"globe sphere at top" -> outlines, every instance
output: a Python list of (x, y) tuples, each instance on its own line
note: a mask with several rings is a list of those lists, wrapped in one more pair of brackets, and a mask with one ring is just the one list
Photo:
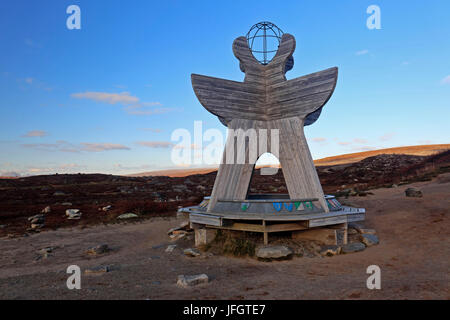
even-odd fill
[(249, 47), (251, 50), (253, 55), (261, 64), (266, 65), (272, 60), (276, 53), (281, 42), (281, 38), (284, 32), (274, 24), (270, 22), (264, 21), (253, 25), (247, 34), (247, 39)]

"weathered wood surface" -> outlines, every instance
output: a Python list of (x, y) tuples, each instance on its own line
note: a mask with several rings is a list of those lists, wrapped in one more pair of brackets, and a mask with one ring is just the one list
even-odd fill
[[(335, 67), (290, 80), (285, 77), (287, 61), (293, 54), (296, 45), (295, 38), (289, 34), (284, 34), (276, 54), (270, 63), (265, 66), (259, 63), (252, 54), (245, 37), (238, 37), (233, 44), (233, 51), (240, 63), (241, 68), (246, 74), (243, 82), (234, 81), (194, 74), (191, 77), (193, 88), (201, 104), (209, 111), (219, 117), (220, 121), (233, 130), (264, 129), (278, 129), (280, 134), (279, 139), (279, 152), (278, 156), (291, 199), (306, 198), (318, 198), (321, 206), (325, 213), (329, 211), (303, 131), (306, 117), (314, 113), (314, 117), (318, 117), (320, 110), (332, 95), (336, 85), (338, 71)], [(208, 212), (212, 211), (218, 199), (227, 199), (242, 200), (246, 198), (255, 163), (260, 155), (268, 151), (273, 153), (268, 139), (268, 150), (262, 150), (258, 147), (257, 157), (250, 158), (248, 143), (243, 142), (235, 148), (243, 150), (248, 161), (241, 163), (235, 161), (231, 164), (226, 162), (226, 152), (224, 152), (223, 161), (219, 169), (208, 208)], [(229, 135), (227, 139), (227, 146), (235, 145), (235, 136)]]
[(193, 74), (191, 78), (194, 91), (202, 105), (209, 111), (219, 117), (224, 123), (228, 123), (233, 119), (249, 119), (265, 121), (297, 116), (303, 119), (323, 106), (331, 96), (336, 86), (338, 71), (336, 67), (317, 72), (287, 81), (285, 75), (286, 62), (295, 50), (295, 40), (292, 35), (284, 34), (278, 52), (268, 65), (261, 65), (253, 56), (249, 48), (245, 37), (238, 37), (233, 44), (233, 50), (245, 72), (244, 82), (240, 82)]
[[(317, 198), (323, 210), (328, 212), (329, 208), (325, 201), (323, 192), (303, 130), (303, 121), (298, 117), (289, 118), (267, 121), (262, 121), (242, 119), (233, 119), (228, 126), (233, 129), (242, 129), (245, 131), (249, 129), (279, 129), (279, 159), (283, 172), (289, 195), (291, 199), (312, 198)], [(219, 168), (208, 208), (208, 212), (213, 209), (218, 199), (224, 199), (245, 200), (247, 195), (250, 182), (257, 159), (253, 159), (253, 162), (241, 164), (236, 164), (237, 160), (237, 152), (234, 153), (235, 159), (234, 164), (226, 164), (226, 152), (224, 152), (222, 163)], [(249, 148), (248, 143), (244, 145), (238, 145), (237, 148), (242, 148), (247, 155)], [(227, 139), (227, 145), (235, 143), (234, 136), (229, 135)], [(268, 149), (271, 149), (271, 142), (268, 138)], [(266, 151), (258, 151), (258, 157)]]
[[(332, 219), (338, 217), (346, 217), (347, 220), (342, 222), (336, 222), (335, 224), (353, 221), (364, 220), (364, 213), (352, 213), (342, 210), (340, 211), (333, 211), (321, 213), (300, 214), (290, 213), (263, 213), (231, 212), (223, 212), (197, 213), (195, 212), (191, 213), (191, 217), (195, 215), (207, 219), (207, 218), (216, 219), (221, 219), (221, 221), (230, 220), (256, 220), (277, 221), (310, 221), (318, 219)], [(205, 219), (203, 224), (208, 224)]]

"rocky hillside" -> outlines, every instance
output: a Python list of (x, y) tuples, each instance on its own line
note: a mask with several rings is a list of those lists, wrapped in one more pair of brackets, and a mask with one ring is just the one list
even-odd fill
[[(178, 207), (198, 204), (204, 196), (210, 195), (217, 172), (212, 172), (207, 174), (198, 174), (185, 177), (167, 177), (163, 176), (147, 177), (131, 177), (95, 174), (53, 175), (0, 180), (0, 236), (11, 234), (20, 234), (53, 228), (102, 223), (116, 223), (120, 215), (130, 213), (136, 214), (138, 219), (155, 216), (173, 215)], [(316, 167), (325, 192), (341, 196), (356, 195), (365, 196), (370, 189), (381, 187), (389, 187), (421, 180), (428, 180), (440, 173), (450, 171), (450, 150), (436, 155), (428, 156), (398, 155), (394, 154), (373, 156), (352, 164)], [(270, 176), (260, 175), (259, 170), (255, 170), (250, 187), (250, 193), (287, 193), (281, 168), (276, 175)], [(79, 209), (82, 214), (80, 219), (69, 219), (65, 211), (69, 209)], [(28, 221), (28, 217), (40, 214), (46, 207), (45, 222), (40, 218)], [(40, 227), (32, 230), (30, 221), (39, 221)]]

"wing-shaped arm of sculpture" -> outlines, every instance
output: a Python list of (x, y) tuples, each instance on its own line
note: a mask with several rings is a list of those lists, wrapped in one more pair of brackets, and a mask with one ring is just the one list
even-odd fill
[(270, 103), (267, 112), (269, 118), (274, 119), (284, 117), (299, 116), (304, 119), (308, 115), (325, 105), (331, 96), (336, 86), (338, 71), (337, 67), (333, 67), (328, 69), (276, 84), (269, 87), (268, 94)]
[(260, 107), (260, 100), (264, 95), (263, 89), (259, 89), (255, 86), (246, 83), (211, 77), (192, 73), (191, 78), (193, 88), (196, 95), (201, 104), (209, 111), (215, 115), (223, 119), (227, 122), (234, 118), (248, 118), (253, 115), (264, 114), (264, 109)]

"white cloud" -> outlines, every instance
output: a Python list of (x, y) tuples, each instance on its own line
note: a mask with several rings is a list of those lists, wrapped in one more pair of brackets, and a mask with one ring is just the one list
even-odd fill
[(158, 106), (162, 106), (162, 103), (158, 102), (140, 102), (140, 98), (133, 96), (128, 92), (115, 93), (99, 92), (84, 92), (82, 93), (75, 93), (71, 94), (72, 98), (93, 100), (93, 101), (106, 103), (111, 104), (120, 104), (126, 107), (124, 109), (128, 114), (137, 115), (145, 115), (162, 114), (170, 112), (175, 109), (169, 108), (152, 108)]
[(136, 143), (139, 144), (139, 145), (151, 148), (168, 148), (174, 145), (172, 144), (174, 143), (163, 141), (141, 141)]
[(445, 77), (441, 80), (441, 84), (450, 84), (450, 75), (449, 75)]
[(176, 109), (170, 108), (145, 108), (141, 105), (134, 105), (126, 108), (125, 110), (128, 114), (135, 115), (146, 115), (163, 114), (171, 112), (175, 110)]
[(54, 143), (42, 143), (26, 144), (22, 144), (23, 147), (35, 149), (43, 151), (73, 152), (76, 153), (84, 151), (89, 152), (97, 152), (115, 150), (130, 150), (130, 148), (126, 146), (120, 144), (108, 143), (82, 143), (78, 145), (73, 144), (63, 140), (59, 140)]
[(27, 38), (24, 41), (25, 45), (30, 46), (28, 47), (38, 48), (42, 48), (42, 45), (38, 43), (37, 43), (31, 39)]
[(360, 152), (376, 150), (377, 149), (376, 147), (368, 146), (356, 146), (351, 148), (352, 151)]
[(129, 92), (116, 93), (98, 92), (86, 92), (82, 93), (75, 93), (70, 96), (78, 99), (87, 99), (110, 104), (115, 104), (119, 103), (124, 105), (128, 105), (139, 102), (139, 98), (135, 97), (136, 96), (131, 96)]
[(49, 134), (45, 131), (41, 130), (33, 130), (28, 132), (22, 137), (43, 137), (48, 135)]
[(1, 177), (18, 177), (22, 175), (18, 172), (14, 171), (1, 171), (0, 174)]
[(140, 130), (147, 131), (154, 133), (158, 133), (162, 132), (162, 129), (156, 128), (143, 128)]
[(315, 137), (317, 138), (312, 138), (312, 141), (315, 142), (323, 142), (327, 141), (327, 139), (323, 137)]
[(105, 151), (114, 150), (130, 150), (130, 148), (126, 146), (120, 144), (106, 143), (81, 143), (82, 147), (82, 150), (86, 151), (95, 152)]
[(355, 54), (359, 56), (360, 55), (364, 55), (369, 53), (369, 50), (365, 49), (363, 50), (357, 51)]
[(387, 141), (392, 139), (395, 135), (395, 133), (391, 132), (392, 133), (387, 133), (380, 137), (379, 139), (382, 141)]

